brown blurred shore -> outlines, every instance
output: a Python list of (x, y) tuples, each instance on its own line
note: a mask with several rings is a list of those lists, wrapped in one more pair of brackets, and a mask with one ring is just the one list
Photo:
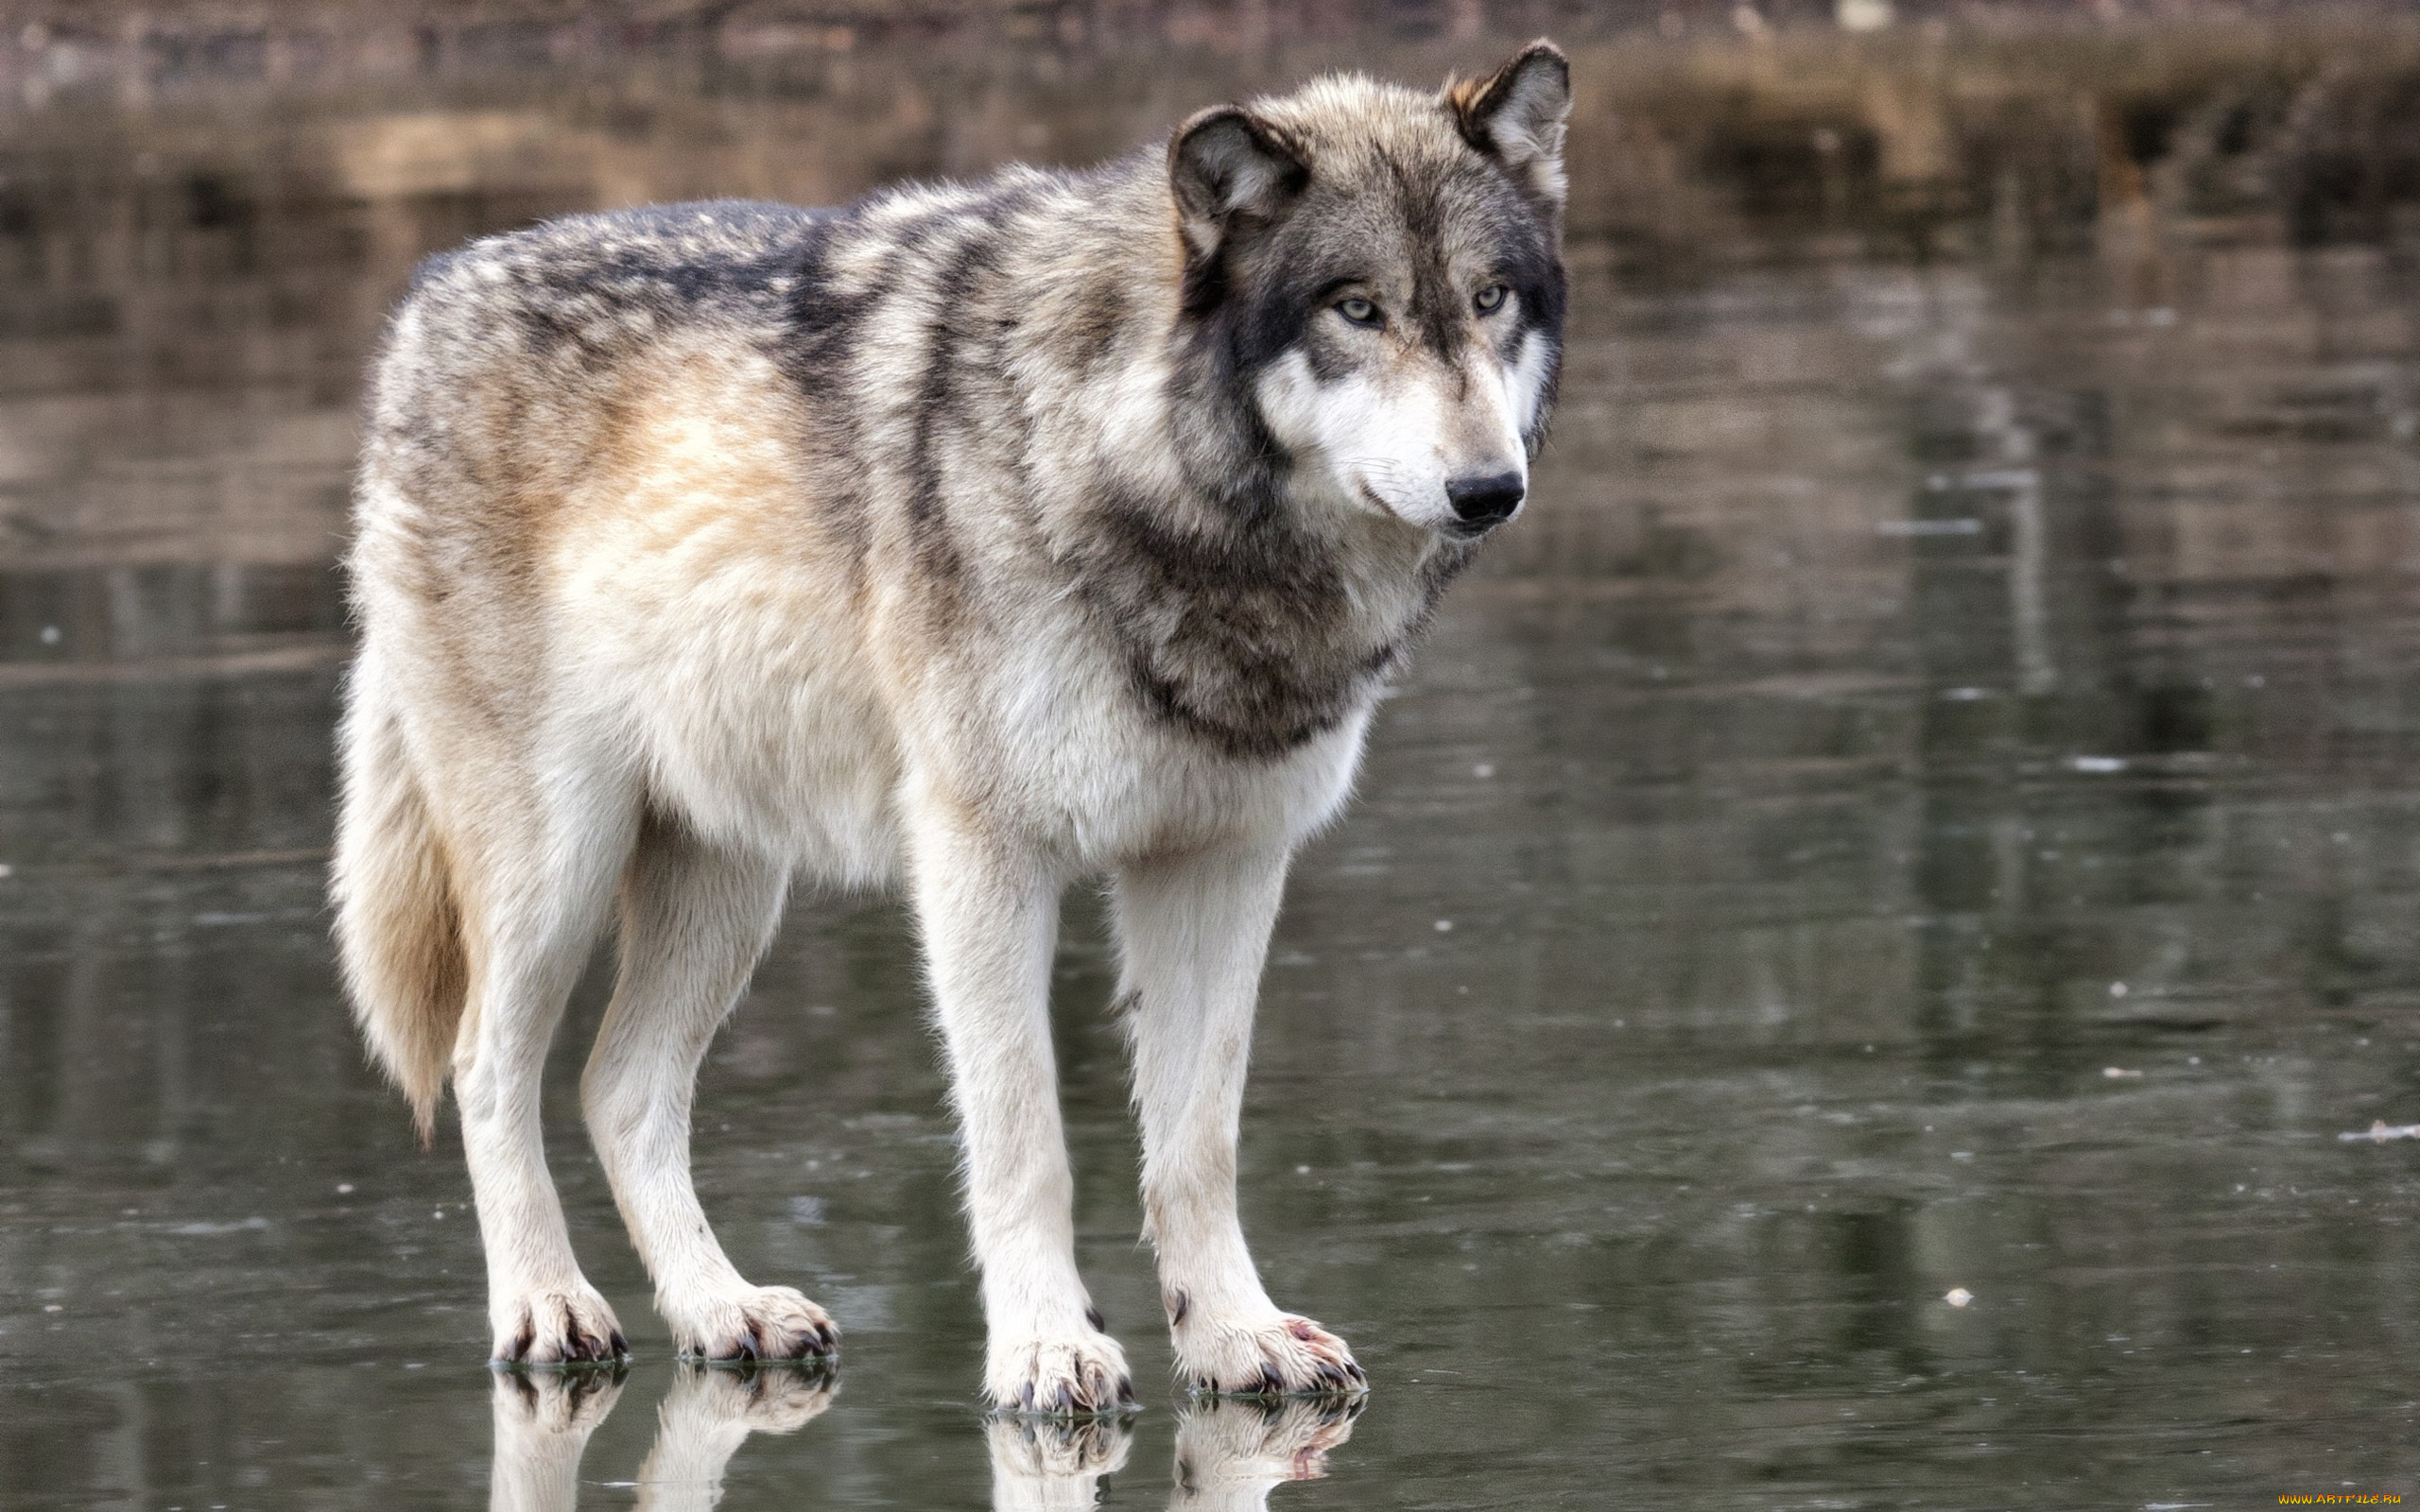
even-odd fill
[(2235, 249), (2407, 249), (2420, 242), (2420, 11), (2409, 7), (1832, 3), (1555, 5), (1518, 0), (1194, 4), (57, 4), (0, 7), (0, 571), (78, 572), (119, 566), (311, 568), (337, 552), (353, 444), (352, 393), (381, 317), (418, 257), (473, 235), (572, 210), (722, 195), (833, 204), (897, 178), (976, 174), (1010, 158), (1076, 164), (1131, 150), (1194, 108), (1343, 65), (1420, 80), (1482, 65), (1511, 43), (1544, 30), (1574, 52), (1579, 97), (1571, 142), (1573, 261), (1631, 286), (1684, 284), (1770, 264), (1971, 265), (2000, 277), (2084, 256), (2132, 306), (2173, 304), (2196, 257)]
[(1169, 112), (1342, 66), (1423, 77), (1478, 66), (1512, 41), (1551, 33), (1575, 52), (1581, 90), (1573, 141), (1575, 233), (1697, 246), (1733, 215), (1856, 228), (1938, 252), (1944, 227), (2025, 225), (2056, 241), (2148, 204), (2207, 236), (2284, 232), (2300, 241), (2381, 236), (2420, 208), (2420, 5), (2238, 4), (2132, 0), (1243, 0), (1231, 6), (1147, 0), (913, 0), (821, 4), (778, 0), (374, 4), (362, 0), (171, 6), (55, 0), (0, 6), (0, 139), (17, 195), (41, 175), (43, 152), (75, 142), (87, 169), (112, 146), (131, 148), (163, 174), (215, 154), (356, 200), (481, 191), (748, 192), (831, 201), (898, 176), (977, 173), (1011, 157), (1076, 163), (1119, 152), (1165, 129)]

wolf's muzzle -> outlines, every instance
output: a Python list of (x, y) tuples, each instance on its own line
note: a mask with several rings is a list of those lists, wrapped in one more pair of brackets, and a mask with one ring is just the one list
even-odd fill
[(1525, 498), (1525, 479), (1518, 472), (1507, 472), (1494, 474), (1450, 480), (1446, 486), (1447, 498), (1461, 526), (1461, 533), (1474, 537), (1512, 517)]

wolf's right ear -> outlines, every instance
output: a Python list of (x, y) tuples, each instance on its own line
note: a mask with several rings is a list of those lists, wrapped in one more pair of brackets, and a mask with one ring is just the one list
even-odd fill
[(1282, 217), (1307, 182), (1310, 172), (1300, 155), (1274, 128), (1237, 105), (1222, 105), (1197, 113), (1179, 129), (1169, 146), (1169, 174), (1182, 232), (1191, 262), (1207, 262), (1238, 226), (1272, 223)]

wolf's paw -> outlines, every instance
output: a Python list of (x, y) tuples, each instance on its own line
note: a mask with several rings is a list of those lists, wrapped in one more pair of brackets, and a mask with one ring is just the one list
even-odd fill
[(994, 1417), (985, 1428), (993, 1472), (994, 1511), (1073, 1512), (1097, 1505), (1098, 1478), (1122, 1470), (1131, 1448), (1132, 1431), (1128, 1420), (1114, 1417), (1047, 1419), (1026, 1417)]
[(491, 1309), (493, 1336), (491, 1362), (495, 1365), (538, 1367), (614, 1363), (628, 1358), (628, 1346), (612, 1309), (595, 1290), (582, 1281), (572, 1288), (536, 1290), (508, 1298)]
[(838, 1332), (827, 1313), (798, 1292), (786, 1287), (760, 1287), (708, 1298), (697, 1307), (666, 1310), (673, 1323), (677, 1349), (683, 1357), (712, 1361), (770, 1361), (829, 1358), (838, 1351)]
[(1350, 1397), (1366, 1393), (1368, 1381), (1344, 1341), (1309, 1319), (1277, 1313), (1259, 1319), (1229, 1323), (1198, 1314), (1176, 1330), (1176, 1369), (1188, 1390), (1201, 1395), (1267, 1398), (1300, 1396)]
[(1191, 1405), (1180, 1418), (1177, 1437), (1178, 1484), (1196, 1488), (1256, 1486), (1324, 1476), (1328, 1453), (1350, 1438), (1353, 1421), (1363, 1406), (1360, 1399), (1331, 1396), (1322, 1398), (1239, 1401), (1203, 1400)]
[(995, 1407), (1003, 1412), (1059, 1418), (1077, 1418), (1121, 1414), (1136, 1407), (1132, 1381), (1120, 1346), (1103, 1332), (1089, 1332), (993, 1347), (987, 1366), (986, 1390)]
[(494, 1371), (492, 1395), (494, 1420), (530, 1437), (551, 1437), (568, 1435), (586, 1435), (604, 1420), (614, 1405), (628, 1372), (617, 1361), (607, 1368), (588, 1371), (535, 1373), (503, 1369)]
[(675, 1423), (706, 1422), (740, 1425), (747, 1433), (791, 1434), (826, 1411), (838, 1390), (838, 1374), (829, 1365), (810, 1362), (744, 1363), (726, 1365), (689, 1365), (682, 1367), (659, 1414), (668, 1432)]

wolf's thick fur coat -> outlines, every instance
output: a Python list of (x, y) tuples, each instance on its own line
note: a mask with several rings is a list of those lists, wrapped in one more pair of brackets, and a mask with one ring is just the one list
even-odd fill
[(979, 184), (899, 188), (834, 214), (724, 202), (576, 217), (476, 243), (422, 268), (374, 369), (350, 568), (362, 637), (340, 736), (343, 793), (334, 880), (343, 971), (368, 1041), (429, 1131), (443, 1081), (454, 1080), (485, 1246), (494, 1358), (536, 1365), (619, 1355), (623, 1335), (575, 1261), (539, 1139), (539, 1069), (574, 979), (609, 920), (618, 932), (619, 979), (581, 1083), (592, 1136), (680, 1349), (706, 1357), (816, 1355), (837, 1348), (831, 1320), (798, 1292), (744, 1281), (713, 1238), (688, 1177), (690, 1106), (698, 1062), (773, 933), (793, 876), (841, 888), (905, 883), (918, 919), (950, 1071), (990, 1336), (985, 1390), (998, 1405), (1060, 1413), (1115, 1410), (1132, 1386), (1077, 1272), (1046, 1005), (1059, 894), (1077, 878), (1110, 879), (1145, 1152), (1142, 1189), (1182, 1379), (1219, 1392), (1358, 1390), (1362, 1376), (1342, 1341), (1268, 1298), (1236, 1222), (1235, 1150), (1253, 1000), (1290, 853), (1345, 801), (1374, 698), (1477, 538), (1517, 509), (1551, 404), (1565, 295), (1560, 250), (1567, 65), (1538, 43), (1489, 76), (1430, 95), (1348, 77), (1194, 117), (1165, 146), (1088, 174), (1011, 169)]

